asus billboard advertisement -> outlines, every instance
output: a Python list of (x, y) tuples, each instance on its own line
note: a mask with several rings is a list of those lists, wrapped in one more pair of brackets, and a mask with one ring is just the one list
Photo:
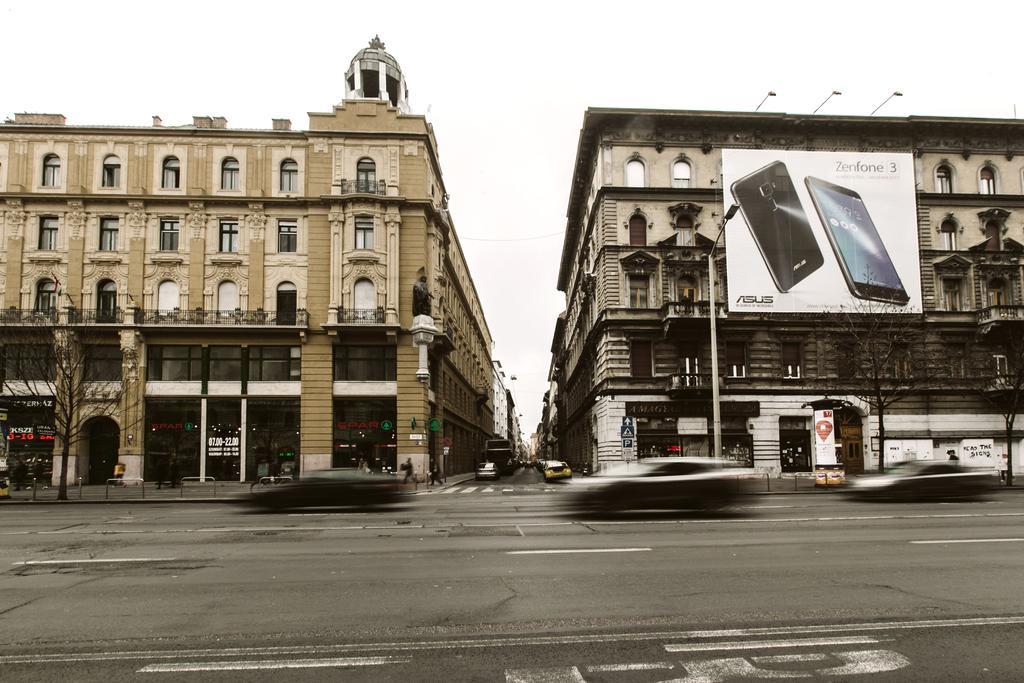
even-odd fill
[(740, 312), (811, 312), (828, 311), (921, 313), (922, 307), (920, 284), (914, 166), (911, 154), (724, 149), (723, 168), (726, 207), (735, 202), (741, 209), (726, 226), (729, 310)]

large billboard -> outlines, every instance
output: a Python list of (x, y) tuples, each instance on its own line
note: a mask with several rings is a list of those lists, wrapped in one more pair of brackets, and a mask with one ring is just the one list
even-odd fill
[(743, 312), (807, 312), (828, 311), (921, 313), (922, 309), (920, 284), (914, 166), (911, 154), (724, 149), (722, 161), (726, 208), (735, 202), (741, 210), (726, 227), (729, 310)]

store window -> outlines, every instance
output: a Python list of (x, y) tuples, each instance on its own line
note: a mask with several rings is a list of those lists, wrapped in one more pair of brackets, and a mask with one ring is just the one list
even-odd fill
[(150, 400), (146, 402), (145, 475), (146, 481), (166, 482), (179, 482), (181, 478), (198, 476), (200, 471), (201, 427), (201, 400), (175, 399), (171, 400)]
[(241, 346), (209, 346), (209, 381), (230, 381), (234, 382), (241, 381)]
[(200, 381), (202, 377), (202, 360), (201, 347), (197, 346), (175, 345), (150, 345), (148, 348), (147, 381)]
[(254, 399), (247, 400), (246, 479), (254, 482), (265, 476), (295, 476), (299, 474), (300, 454), (300, 402), (296, 400)]
[(237, 399), (228, 400), (206, 400), (206, 476), (212, 477), (217, 481), (239, 481), (241, 477), (241, 401)]
[(6, 426), (7, 442), (8, 471), (11, 475), (20, 474), (20, 479), (15, 479), (19, 484), (30, 485), (33, 478), (40, 482), (49, 483), (52, 478), (53, 451), (56, 440), (55, 434), (54, 401), (52, 397), (41, 396), (39, 397), (5, 397), (3, 402), (7, 404), (8, 417)]
[(353, 399), (349, 400), (335, 400), (334, 405), (333, 446), (332, 467), (364, 467), (373, 471), (396, 472), (397, 448), (395, 427), (397, 410), (395, 399)]
[(295, 381), (300, 380), (301, 356), (301, 349), (297, 346), (251, 346), (249, 350), (249, 366), (248, 381)]
[(334, 381), (396, 381), (396, 359), (394, 346), (380, 345), (371, 346), (338, 345), (334, 346)]

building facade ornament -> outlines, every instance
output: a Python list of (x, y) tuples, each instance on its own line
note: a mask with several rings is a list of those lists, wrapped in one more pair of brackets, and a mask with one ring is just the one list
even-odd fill
[(70, 200), (67, 202), (68, 210), (64, 217), (64, 221), (69, 235), (72, 239), (77, 239), (81, 238), (86, 224), (87, 215), (84, 209), (83, 202), (79, 200)]

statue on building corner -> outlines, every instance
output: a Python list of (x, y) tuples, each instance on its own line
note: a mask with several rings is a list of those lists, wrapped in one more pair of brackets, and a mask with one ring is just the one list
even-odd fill
[(431, 304), (432, 296), (429, 291), (426, 276), (421, 276), (418, 281), (413, 287), (412, 313), (414, 317), (421, 315), (431, 316), (432, 305)]

